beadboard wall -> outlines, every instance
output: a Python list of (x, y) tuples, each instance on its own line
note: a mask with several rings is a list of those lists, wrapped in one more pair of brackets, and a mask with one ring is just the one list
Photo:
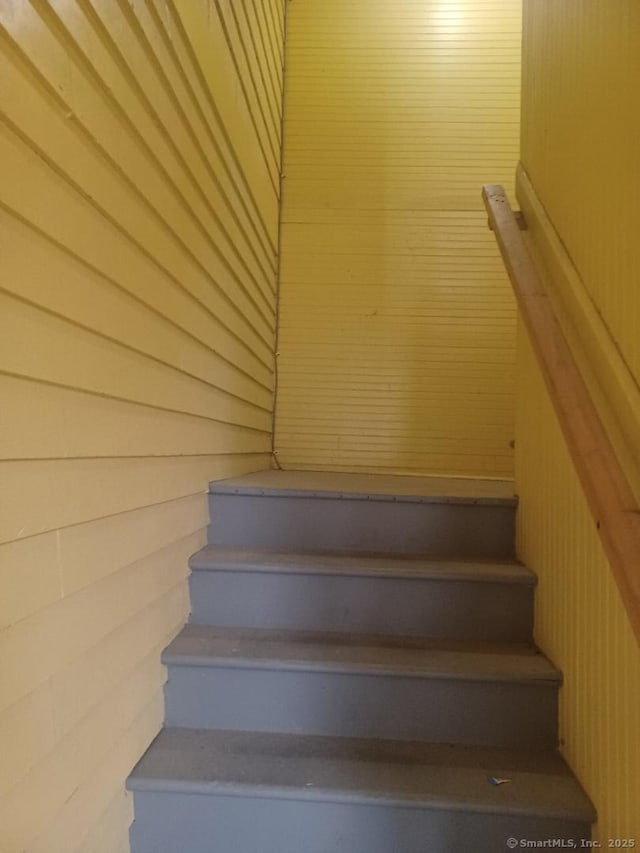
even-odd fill
[(563, 685), (560, 695), (560, 726), (561, 750), (595, 805), (599, 816), (592, 836), (606, 848), (610, 839), (640, 839), (638, 795), (640, 788), (640, 742), (637, 735), (640, 700), (640, 653), (605, 554), (525, 332), (523, 327), (519, 337), (516, 466), (516, 486), (520, 499), (517, 526), (517, 551), (519, 558), (535, 571), (537, 576), (535, 634), (537, 644), (563, 672)]
[(479, 198), (482, 183), (496, 181), (512, 188), (519, 143), (521, 3), (517, 0), (351, 0), (296, 0), (289, 5), (288, 18), (276, 450), (282, 467), (500, 477), (512, 474), (515, 315), (512, 296)]
[[(638, 447), (640, 440), (640, 247), (636, 232), (640, 214), (640, 115), (638, 85), (640, 78), (640, 7), (636, 1), (526, 0), (524, 8), (522, 170), (519, 179), (519, 200), (529, 223), (528, 240), (555, 306), (636, 495), (640, 499)], [(562, 750), (596, 805), (600, 817), (593, 836), (605, 849), (611, 839), (640, 841), (640, 742), (637, 735), (640, 700), (640, 652), (525, 336), (523, 331), (519, 339), (516, 459), (516, 484), (519, 497), (518, 554), (538, 575), (536, 641), (564, 673), (561, 718)]]

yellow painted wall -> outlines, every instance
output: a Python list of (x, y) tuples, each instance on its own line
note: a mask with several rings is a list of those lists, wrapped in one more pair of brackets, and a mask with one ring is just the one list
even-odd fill
[(521, 500), (518, 516), (518, 557), (537, 573), (535, 637), (539, 646), (563, 672), (564, 682), (560, 697), (560, 731), (562, 751), (595, 804), (600, 817), (593, 836), (607, 845), (609, 838), (635, 838), (640, 844), (640, 739), (638, 735), (640, 707), (640, 654), (591, 516), (549, 400), (525, 332), (522, 328), (519, 333), (517, 416), (516, 421), (516, 488)]
[(561, 3), (548, 0), (525, 1), (525, 56), (523, 76), (522, 159), (540, 200), (557, 229), (586, 289), (606, 323), (636, 381), (640, 383), (640, 245), (636, 228), (640, 219), (640, 93), (640, 4), (635, 0), (565, 0)]
[(271, 442), (284, 2), (253, 0), (78, 0), (16, 0), (0, 4), (0, 101), (0, 229), (2, 264), (0, 301), (0, 850), (10, 853), (125, 853), (132, 806), (124, 791), (124, 778), (160, 727), (163, 712), (160, 650), (185, 621), (187, 557), (205, 542), (207, 481), (269, 466)]
[[(640, 494), (638, 471), (640, 430), (640, 245), (636, 233), (640, 210), (640, 100), (640, 7), (635, 0), (562, 0), (526, 0), (524, 20), (522, 160), (531, 183), (521, 180), (519, 195), (529, 223), (529, 241), (566, 332), (636, 493)], [(519, 334), (516, 479), (520, 502), (518, 521), (518, 555), (539, 575), (535, 639), (564, 673), (565, 683), (561, 695), (561, 730), (564, 752), (600, 812), (595, 836), (606, 848), (609, 838), (634, 838), (640, 845), (640, 653), (525, 336)]]
[(480, 188), (485, 181), (501, 181), (511, 186), (518, 155), (521, 3), (517, 0), (295, 0), (289, 5), (288, 18), (276, 450), (284, 468), (443, 473), (505, 477), (512, 473), (514, 318), (512, 297), (481, 205)]

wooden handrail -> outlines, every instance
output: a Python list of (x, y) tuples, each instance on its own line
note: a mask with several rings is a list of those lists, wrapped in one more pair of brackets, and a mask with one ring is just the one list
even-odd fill
[(637, 640), (640, 645), (640, 511), (631, 488), (557, 319), (521, 233), (520, 224), (510, 206), (504, 189), (499, 185), (485, 185), (482, 193), (490, 224), (494, 233), (514, 290), (517, 302), (571, 456)]

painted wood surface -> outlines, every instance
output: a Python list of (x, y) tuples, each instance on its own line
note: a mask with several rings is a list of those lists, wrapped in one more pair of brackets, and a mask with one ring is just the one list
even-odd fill
[[(640, 77), (640, 6), (635, 2), (527, 0), (524, 13), (522, 172), (518, 182), (518, 196), (529, 225), (527, 241), (616, 450), (638, 500), (638, 443), (640, 436), (637, 399), (640, 376), (640, 247), (635, 231), (639, 216), (640, 182), (638, 84)], [(561, 696), (561, 732), (564, 752), (599, 810), (595, 838), (607, 846), (609, 838), (634, 838), (639, 843), (640, 746), (637, 735), (640, 696), (640, 655), (620, 596), (523, 331), (519, 341), (516, 465), (516, 484), (520, 499), (518, 553), (538, 575), (536, 638), (564, 674), (565, 684)]]
[(523, 324), (534, 352), (570, 456), (606, 555), (609, 561), (629, 621), (640, 644), (640, 511), (629, 482), (557, 318), (540, 276), (528, 251), (517, 220), (502, 186), (485, 185), (483, 195), (490, 222), (513, 286)]
[(481, 185), (491, 178), (511, 186), (518, 157), (521, 5), (517, 0), (400, 0), (391, 4), (385, 0), (297, 0), (289, 5), (285, 129), (276, 449), (283, 467), (505, 477), (512, 473), (515, 314), (511, 292), (490, 234), (479, 195)]
[(640, 775), (640, 748), (637, 733), (640, 698), (640, 656), (634, 634), (594, 522), (555, 415), (525, 331), (522, 327), (519, 335), (516, 467), (516, 487), (521, 501), (517, 521), (517, 554), (537, 574), (535, 641), (563, 673), (564, 681), (560, 696), (560, 732), (562, 752), (597, 808), (599, 818), (593, 837), (606, 847), (610, 838), (639, 838), (640, 830), (637, 805)]
[(284, 2), (137, 0), (21, 0), (0, 4), (0, 138), (2, 277), (0, 284), (0, 746), (0, 848), (7, 853), (125, 853), (132, 814), (123, 781), (160, 726), (163, 718), (161, 650), (181, 626), (188, 610), (187, 557), (205, 542), (207, 481), (269, 467), (272, 423), (283, 64)]

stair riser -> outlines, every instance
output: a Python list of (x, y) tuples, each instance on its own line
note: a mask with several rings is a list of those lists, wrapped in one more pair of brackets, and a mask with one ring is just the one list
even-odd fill
[(400, 501), (336, 499), (234, 495), (210, 495), (211, 524), (209, 528), (209, 543), (232, 546), (314, 550), (337, 550), (394, 552), (398, 554), (423, 554), (434, 557), (457, 557), (479, 559), (511, 559), (513, 555), (515, 509), (511, 506), (450, 503), (416, 503)]
[(373, 853), (425, 853), (430, 850), (439, 853), (495, 853), (508, 849), (506, 842), (509, 838), (543, 841), (550, 839), (564, 839), (579, 848), (582, 841), (591, 838), (589, 825), (554, 819), (525, 816), (512, 817), (466, 811), (433, 810), (385, 805), (185, 794), (135, 792), (135, 821), (131, 831), (132, 853), (211, 853), (216, 850), (231, 853)]
[(168, 726), (262, 731), (426, 741), (504, 747), (554, 748), (557, 743), (557, 690), (550, 686), (389, 675), (335, 672), (175, 665), (169, 667), (169, 680), (166, 687), (166, 720)]
[(412, 636), (526, 642), (531, 638), (533, 619), (533, 588), (523, 584), (358, 577), (341, 577), (333, 575), (301, 575), (231, 570), (227, 571), (194, 571), (190, 581), (192, 610), (191, 623), (230, 627), (367, 633), (394, 636)]

